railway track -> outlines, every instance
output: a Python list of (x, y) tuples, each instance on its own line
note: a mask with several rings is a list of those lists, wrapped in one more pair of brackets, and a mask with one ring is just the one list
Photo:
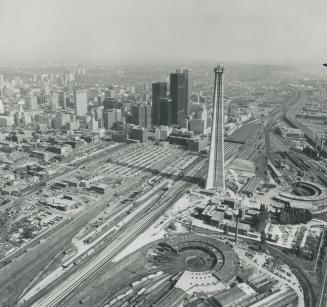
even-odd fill
[(303, 271), (303, 269), (290, 260), (286, 255), (277, 248), (270, 245), (267, 245), (268, 250), (276, 257), (276, 256), (280, 258), (287, 264), (291, 267), (292, 271), (296, 276), (300, 283), (303, 289), (304, 298), (306, 307), (316, 307), (316, 303), (317, 301), (315, 292), (313, 287), (310, 281), (307, 277)]
[[(82, 225), (99, 214), (103, 209), (107, 207), (107, 200), (102, 200), (93, 208), (74, 220), (73, 219), (70, 223), (56, 229), (51, 235), (46, 237), (46, 241), (39, 243), (42, 237), (37, 240), (32, 246), (24, 247), (25, 250), (33, 248), (35, 246), (40, 244), (39, 251), (43, 252), (41, 256), (51, 259), (51, 255), (55, 255), (60, 251), (62, 252), (71, 241), (72, 238)], [(26, 261), (24, 259), (24, 270), (15, 270), (5, 267), (0, 271), (0, 307), (3, 299), (8, 298), (12, 298), (13, 296), (11, 292), (14, 288), (18, 287), (18, 284), (23, 280), (29, 281), (31, 277), (35, 275), (36, 269), (38, 269), (38, 264), (43, 269), (48, 262), (41, 258), (39, 262), (35, 262), (35, 257)], [(126, 187), (126, 189), (130, 189), (130, 187)], [(15, 265), (15, 262), (10, 265)], [(12, 260), (14, 261), (19, 261), (19, 260)]]
[[(153, 206), (151, 206), (152, 210), (142, 212), (133, 222), (134, 227), (130, 226), (125, 229), (117, 239), (113, 242), (86, 267), (54, 289), (49, 295), (33, 304), (32, 306), (40, 306), (48, 307), (57, 306), (61, 302), (73, 291), (84, 283), (88, 279), (95, 276), (103, 267), (111, 261), (113, 257), (132, 242), (135, 238), (149, 227), (172, 205), (191, 184), (183, 181), (178, 181), (170, 191), (168, 195), (164, 195), (162, 199)], [(184, 170), (186, 176), (195, 176), (204, 166), (199, 162), (203, 159), (199, 158), (192, 163)]]
[[(71, 240), (80, 227), (102, 211), (107, 206), (107, 202), (105, 199), (99, 206), (93, 207), (90, 211), (86, 212), (79, 218), (69, 221), (67, 227), (61, 224), (61, 228), (54, 228), (49, 232), (40, 237), (34, 242), (29, 245), (24, 246), (19, 252), (10, 257), (15, 258), (25, 253), (27, 253), (24, 259), (12, 260), (17, 261), (17, 265), (13, 264), (6, 266), (0, 275), (0, 306), (3, 302), (6, 305), (12, 306), (16, 304), (16, 300), (20, 293), (18, 292), (27, 288), (30, 281), (36, 274), (36, 272), (42, 270), (47, 264), (46, 259), (51, 259), (53, 255), (57, 254), (59, 250), (63, 251), (71, 242)], [(36, 255), (33, 247), (39, 244), (39, 240), (42, 240), (43, 238), (48, 239), (37, 247), (37, 252), (41, 251), (42, 256), (39, 261), (35, 262), (35, 258), (31, 260), (32, 255)], [(124, 193), (132, 188), (131, 186), (124, 186), (122, 193)], [(103, 153), (100, 158), (108, 159), (108, 153)], [(87, 165), (98, 163), (100, 162), (91, 161)], [(24, 267), (22, 267), (22, 261), (24, 261)], [(150, 165), (153, 163), (149, 160)], [(120, 156), (118, 152), (116, 156)], [(133, 148), (130, 148), (131, 153)]]
[(112, 148), (109, 148), (100, 153), (99, 154), (84, 158), (75, 163), (73, 168), (68, 171), (67, 170), (62, 172), (51, 175), (45, 180), (32, 186), (22, 190), (22, 196), (24, 196), (25, 197), (34, 193), (51, 181), (59, 178), (63, 176), (67, 176), (69, 173), (73, 173), (75, 171), (82, 165), (91, 161), (92, 161), (93, 164), (98, 162), (102, 159), (124, 147), (120, 144)]

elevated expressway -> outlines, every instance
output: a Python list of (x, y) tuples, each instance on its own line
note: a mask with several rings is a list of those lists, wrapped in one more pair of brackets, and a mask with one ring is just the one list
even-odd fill
[[(305, 101), (305, 97), (303, 92), (301, 91), (297, 91), (298, 101), (284, 113), (285, 118), (289, 123), (303, 132), (305, 136), (308, 140), (311, 145), (315, 145), (316, 141), (316, 137), (312, 130), (310, 130), (307, 126), (303, 124), (296, 118), (296, 114), (299, 113), (299, 108), (303, 105)], [(326, 155), (327, 153), (326, 149), (323, 149), (322, 153)]]

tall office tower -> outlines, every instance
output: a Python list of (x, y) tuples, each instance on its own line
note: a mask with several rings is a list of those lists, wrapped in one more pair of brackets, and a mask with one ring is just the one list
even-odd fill
[(3, 114), (5, 110), (4, 107), (3, 102), (0, 98), (0, 114)]
[(185, 77), (186, 83), (186, 105), (185, 103), (186, 117), (190, 112), (190, 106), (191, 88), (190, 75), (190, 71), (188, 69), (184, 69), (183, 72), (183, 73)]
[(37, 97), (35, 95), (31, 94), (32, 95), (28, 95), (25, 99), (25, 109), (28, 110), (36, 110), (38, 107), (37, 101)]
[(75, 90), (74, 92), (75, 108), (75, 112), (76, 116), (81, 116), (86, 115), (87, 111), (87, 90)]
[(160, 125), (159, 120), (159, 101), (162, 97), (163, 98), (167, 97), (167, 83), (163, 82), (157, 82), (152, 84), (152, 125)]
[(186, 116), (187, 116), (189, 111), (188, 94), (188, 71), (186, 70), (182, 74), (178, 69), (177, 72), (170, 74), (170, 96), (172, 100), (173, 104), (173, 124), (182, 125)]
[(135, 125), (144, 126), (144, 116), (145, 118), (144, 111), (144, 107), (143, 109), (141, 105), (135, 105), (135, 104), (131, 106), (131, 123)]
[(59, 101), (60, 93), (59, 91), (54, 91), (52, 94), (51, 98), (50, 107), (51, 111), (56, 111), (59, 105)]
[(4, 96), (3, 92), (4, 82), (4, 78), (2, 74), (0, 74), (0, 97), (3, 97)]
[(67, 114), (58, 112), (53, 119), (52, 127), (55, 129), (61, 129), (67, 124), (65, 123), (70, 123), (71, 120), (70, 115), (71, 114)]
[(103, 121), (104, 127), (106, 130), (110, 130), (112, 128), (113, 124), (119, 121), (121, 121), (121, 110), (119, 109), (113, 109), (111, 110), (107, 110), (103, 112)]
[(108, 98), (108, 97), (103, 101), (103, 105), (105, 110), (114, 109), (119, 109), (121, 107), (121, 103), (119, 102), (114, 98)]
[(215, 77), (214, 86), (213, 109), (212, 117), (211, 136), (210, 150), (209, 152), (208, 165), (206, 185), (206, 189), (216, 189), (224, 192), (225, 187), (224, 164), (224, 128), (223, 101), (223, 77), (224, 67), (218, 64), (214, 69)]
[(59, 100), (59, 106), (63, 108), (64, 109), (66, 109), (66, 93), (64, 91), (60, 91)]
[(91, 112), (91, 120), (88, 124), (88, 127), (89, 129), (94, 131), (99, 129), (99, 125), (97, 120), (95, 118), (95, 113), (93, 109)]
[(151, 127), (151, 106), (147, 105), (132, 105), (131, 107), (132, 119), (132, 123), (141, 127), (150, 129)]
[(48, 95), (41, 94), (41, 95), (37, 97), (38, 103), (38, 104), (43, 105), (50, 106), (51, 102), (51, 97), (52, 96)]
[(51, 102), (50, 107), (51, 105), (51, 110), (54, 111), (59, 107), (63, 108), (61, 109), (66, 109), (66, 94), (65, 92), (60, 90), (55, 90), (57, 91), (52, 92)]
[(165, 98), (160, 98), (159, 101), (159, 121), (158, 125), (160, 125), (171, 126), (173, 122), (172, 123), (173, 111), (173, 106), (172, 99), (167, 97)]
[(144, 105), (145, 122), (145, 124), (144, 128), (151, 129), (152, 125), (152, 107), (149, 105)]

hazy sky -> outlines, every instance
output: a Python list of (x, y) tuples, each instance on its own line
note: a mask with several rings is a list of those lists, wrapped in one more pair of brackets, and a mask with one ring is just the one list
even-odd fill
[(196, 60), (245, 62), (252, 63), (321, 63), (327, 60), (327, 0), (18, 0), (0, 0), (0, 63), (6, 60), (74, 60), (78, 61), (91, 59), (122, 63), (138, 61), (191, 61)]

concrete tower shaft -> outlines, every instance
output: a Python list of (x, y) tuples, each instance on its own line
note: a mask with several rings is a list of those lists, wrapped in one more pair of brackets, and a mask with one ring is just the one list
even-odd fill
[(224, 160), (224, 125), (223, 102), (223, 77), (224, 67), (218, 64), (214, 69), (215, 76), (214, 87), (212, 122), (210, 144), (208, 163), (207, 177), (206, 184), (206, 189), (216, 189), (221, 191), (225, 190)]

